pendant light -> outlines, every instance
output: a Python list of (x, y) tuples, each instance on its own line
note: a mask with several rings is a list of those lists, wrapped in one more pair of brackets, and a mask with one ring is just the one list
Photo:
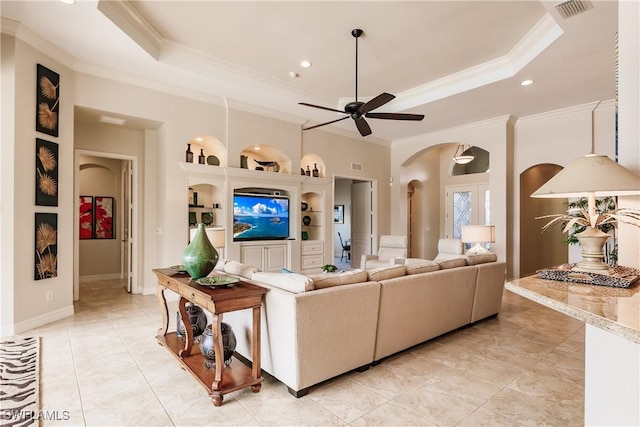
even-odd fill
[(465, 149), (465, 144), (459, 144), (453, 157), (454, 162), (458, 164), (467, 164), (474, 160), (475, 156), (471, 147), (469, 146)]

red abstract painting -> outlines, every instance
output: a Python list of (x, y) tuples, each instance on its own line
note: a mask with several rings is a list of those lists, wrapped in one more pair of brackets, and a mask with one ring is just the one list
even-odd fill
[(93, 239), (93, 196), (79, 196), (79, 239)]
[(96, 196), (94, 200), (94, 239), (114, 239), (113, 209), (114, 201), (114, 197), (100, 197)]

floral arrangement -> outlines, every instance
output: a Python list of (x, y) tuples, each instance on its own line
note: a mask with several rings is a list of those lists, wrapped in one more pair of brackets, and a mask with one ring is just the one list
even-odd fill
[[(617, 227), (617, 222), (633, 225), (640, 228), (640, 211), (626, 208), (614, 209), (610, 209), (616, 205), (612, 198), (604, 198), (600, 202), (605, 205), (605, 210), (600, 211), (596, 207), (596, 203), (589, 203), (589, 207), (586, 211), (583, 206), (583, 202), (577, 202), (575, 207), (569, 209), (566, 214), (555, 214), (536, 217), (538, 219), (552, 218), (546, 225), (541, 228), (543, 232), (552, 227), (560, 224), (564, 225), (563, 232), (567, 232), (576, 226), (584, 228), (589, 227), (597, 228), (606, 231)], [(581, 230), (574, 230), (575, 233)]]
[(326, 264), (321, 267), (324, 272), (333, 272), (337, 271), (337, 266), (336, 266), (332, 264)]

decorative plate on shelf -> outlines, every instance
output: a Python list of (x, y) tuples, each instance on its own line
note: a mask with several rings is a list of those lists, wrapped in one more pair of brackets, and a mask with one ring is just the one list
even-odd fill
[(213, 276), (211, 277), (205, 277), (196, 279), (196, 283), (204, 286), (215, 287), (222, 287), (231, 285), (238, 282), (240, 279), (234, 276)]
[(180, 274), (184, 274), (188, 272), (187, 271), (183, 265), (175, 265), (168, 268)]
[(219, 166), (220, 162), (218, 158), (216, 157), (217, 156), (211, 155), (206, 158), (206, 160), (208, 165), (210, 165)]

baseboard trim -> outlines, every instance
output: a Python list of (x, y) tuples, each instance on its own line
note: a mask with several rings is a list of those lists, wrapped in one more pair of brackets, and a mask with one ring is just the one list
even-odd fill
[(17, 323), (14, 325), (15, 333), (18, 334), (47, 324), (74, 315), (74, 309), (73, 305), (71, 305), (54, 311)]
[(79, 279), (82, 282), (88, 282), (104, 280), (109, 280), (122, 279), (122, 277), (121, 273), (112, 273), (110, 274), (96, 275), (80, 276)]

